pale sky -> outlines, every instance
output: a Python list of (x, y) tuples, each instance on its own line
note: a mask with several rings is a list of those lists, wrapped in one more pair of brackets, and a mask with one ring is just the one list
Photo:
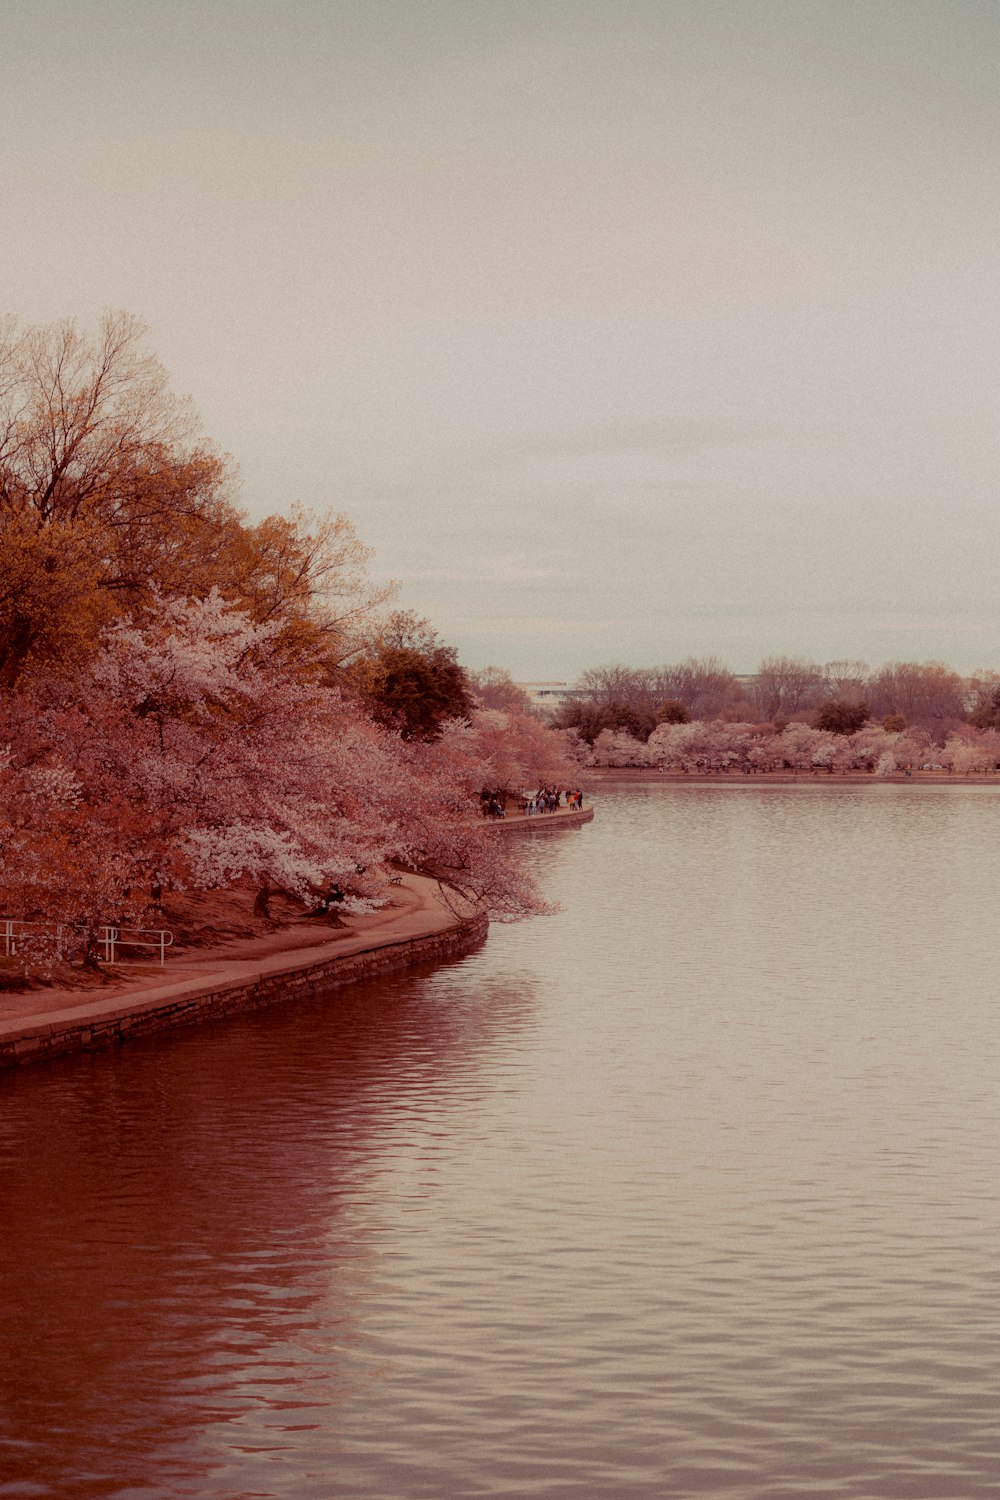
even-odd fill
[(518, 678), (565, 677), (616, 659), (643, 666), (711, 653), (744, 672), (766, 654), (944, 660), (961, 670), (1000, 665), (1000, 255), (1000, 4), (995, 0), (182, 0), (0, 0), (0, 115), (4, 156), (0, 283), (6, 308), (32, 323), (72, 315), (91, 325), (106, 305), (141, 315), (178, 392), (191, 395), (208, 434), (241, 465), (243, 503), (254, 517), (299, 502), (346, 511), (376, 552), (375, 571), (402, 580), (401, 603), (429, 616), (468, 665), (501, 664)]

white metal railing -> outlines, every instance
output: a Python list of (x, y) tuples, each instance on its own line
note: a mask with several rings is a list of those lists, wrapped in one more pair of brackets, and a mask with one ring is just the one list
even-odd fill
[[(98, 941), (104, 961), (108, 963), (123, 962), (117, 956), (119, 949), (149, 949), (159, 953), (159, 964), (164, 967), (166, 949), (173, 944), (173, 934), (167, 929), (142, 929), (104, 925), (98, 927)], [(54, 935), (59, 953), (75, 943), (87, 929), (73, 924), (51, 924), (22, 921), (18, 919), (0, 918), (0, 941), (3, 945), (4, 957), (16, 956), (18, 944), (33, 933)]]
[(173, 943), (173, 936), (170, 931), (163, 929), (156, 930), (148, 929), (121, 928), (106, 926), (101, 928), (99, 940), (104, 948), (105, 962), (116, 963), (116, 949), (122, 947), (158, 950), (160, 967), (165, 965), (165, 949)]

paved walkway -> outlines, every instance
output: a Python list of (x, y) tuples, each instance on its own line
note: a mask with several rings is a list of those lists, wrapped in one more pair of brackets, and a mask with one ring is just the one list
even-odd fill
[(100, 1017), (172, 1001), (185, 994), (217, 988), (220, 984), (238, 983), (314, 965), (446, 931), (459, 925), (462, 918), (444, 903), (436, 880), (406, 874), (392, 890), (389, 906), (364, 916), (344, 916), (342, 928), (317, 919), (304, 918), (263, 937), (230, 940), (215, 947), (199, 948), (164, 967), (137, 964), (134, 977), (113, 985), (39, 989), (14, 993), (0, 993), (0, 1044), (29, 1027)]
[[(387, 907), (361, 916), (344, 915), (337, 927), (325, 919), (300, 917), (263, 936), (229, 939), (214, 946), (177, 952), (165, 965), (117, 966), (129, 976), (111, 981), (0, 994), (0, 1065), (123, 1039), (128, 1032), (153, 1029), (235, 1009), (266, 994), (272, 997), (313, 985), (349, 982), (379, 968), (379, 953), (386, 969), (465, 950), (486, 935), (486, 918), (447, 902), (437, 880), (406, 873), (392, 886)], [(494, 826), (540, 832), (590, 821), (592, 808), (530, 817), (515, 814)]]

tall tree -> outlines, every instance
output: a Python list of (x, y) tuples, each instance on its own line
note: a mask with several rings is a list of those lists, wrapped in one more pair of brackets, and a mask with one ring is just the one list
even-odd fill
[(983, 669), (973, 675), (968, 684), (969, 723), (980, 729), (1000, 728), (1000, 674), (990, 669)]
[(856, 700), (840, 697), (831, 697), (823, 700), (816, 708), (813, 717), (813, 723), (816, 729), (842, 735), (850, 735), (858, 731), (868, 719), (868, 704), (863, 700)]
[(797, 658), (769, 657), (760, 663), (751, 691), (752, 699), (760, 717), (772, 722), (787, 721), (808, 711), (819, 699), (823, 690), (822, 670), (815, 664)]
[(404, 739), (435, 740), (449, 719), (466, 719), (472, 708), (472, 698), (465, 673), (458, 662), (456, 649), (443, 645), (428, 622), (418, 618), (411, 612), (397, 612), (391, 616), (378, 638), (348, 669), (345, 680), (377, 722), (396, 730)]
[(0, 891), (9, 914), (72, 921), (140, 920), (156, 885), (166, 883), (202, 889), (248, 880), (308, 897), (336, 882), (357, 899), (379, 894), (392, 860), (433, 873), (504, 918), (541, 909), (530, 879), (478, 826), (469, 789), (481, 772), (481, 755), (401, 739), (368, 719), (318, 676), (294, 672), (270, 648), (280, 629), (274, 622), (260, 625), (213, 593), (207, 600), (168, 600), (145, 612), (141, 623), (121, 622), (106, 633), (103, 645), (84, 672), (35, 678), (30, 690), (0, 698), (0, 742), (12, 746), (0, 760)]
[(467, 722), (453, 720), (445, 727), (443, 745), (457, 749), (465, 763), (468, 789), (471, 795), (483, 787), (517, 793), (543, 785), (565, 785), (577, 776), (577, 767), (567, 758), (563, 736), (530, 713), (521, 713), (513, 709), (473, 709)]
[(749, 708), (745, 691), (735, 676), (715, 657), (699, 658), (691, 657), (678, 664), (661, 668), (657, 673), (657, 690), (663, 700), (677, 700), (683, 704), (691, 720), (736, 719), (745, 716)]
[(965, 719), (967, 706), (967, 687), (960, 676), (942, 663), (891, 662), (884, 665), (873, 676), (869, 687), (871, 709), (874, 717), (881, 719), (891, 715), (901, 717), (908, 726), (916, 726), (928, 731), (940, 745), (952, 730)]
[(872, 671), (866, 662), (855, 659), (842, 659), (826, 663), (822, 669), (825, 691), (831, 697), (855, 701), (864, 699)]
[(132, 608), (151, 586), (192, 590), (209, 587), (215, 555), (236, 518), (231, 502), (232, 466), (201, 437), (189, 404), (171, 395), (161, 364), (144, 349), (145, 328), (126, 313), (106, 314), (95, 336), (82, 332), (74, 321), (20, 330), (9, 320), (0, 334), (0, 548), (13, 561), (0, 592), (0, 680), (10, 687), (30, 661), (92, 645), (100, 627), (124, 606)]
[(648, 669), (633, 669), (621, 663), (606, 667), (588, 669), (579, 678), (578, 685), (587, 696), (568, 700), (554, 713), (553, 722), (557, 727), (574, 729), (591, 745), (603, 730), (621, 731), (645, 742), (656, 725), (656, 708), (662, 696), (658, 691), (656, 674)]
[(533, 711), (531, 701), (526, 691), (515, 683), (509, 673), (497, 666), (488, 666), (479, 670), (466, 673), (471, 692), (483, 709), (510, 710), (520, 714), (529, 714)]
[(206, 597), (213, 588), (248, 610), (256, 621), (280, 624), (272, 649), (311, 660), (318, 644), (334, 670), (371, 639), (373, 622), (392, 589), (373, 586), (367, 574), (368, 552), (343, 514), (312, 515), (302, 508), (249, 525), (234, 505), (235, 469), (203, 436), (189, 403), (171, 394), (164, 369), (145, 346), (146, 329), (127, 313), (110, 313), (90, 335), (72, 321), (21, 330), (9, 319), (0, 330), (0, 685), (10, 687), (34, 664), (83, 659), (94, 650), (103, 627), (150, 604), (154, 597)]

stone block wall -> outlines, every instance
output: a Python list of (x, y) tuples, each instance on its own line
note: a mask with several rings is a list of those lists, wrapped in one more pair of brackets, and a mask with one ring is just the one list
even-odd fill
[(0, 1032), (0, 1068), (125, 1042), (129, 1038), (229, 1015), (355, 983), (377, 975), (398, 972), (428, 962), (459, 956), (477, 947), (487, 937), (488, 919), (480, 914), (440, 932), (346, 955), (334, 956), (322, 962), (236, 981), (217, 980), (211, 987), (186, 989), (179, 994), (143, 1001), (139, 994), (116, 1005), (103, 999), (97, 1007), (48, 1019), (37, 1018)]

